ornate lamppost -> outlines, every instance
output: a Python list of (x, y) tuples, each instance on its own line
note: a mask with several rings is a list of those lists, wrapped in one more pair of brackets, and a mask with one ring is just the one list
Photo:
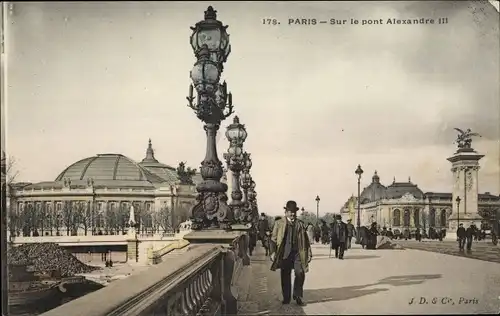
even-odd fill
[(358, 187), (357, 206), (357, 229), (356, 240), (356, 244), (360, 244), (360, 198), (360, 182), (363, 171), (360, 165), (358, 163), (358, 166), (356, 170), (355, 169), (355, 173), (358, 177), (358, 181), (357, 183)]
[(460, 205), (461, 199), (458, 195), (456, 198), (457, 208), (457, 228), (459, 227), (460, 223)]
[(227, 153), (223, 154), (228, 167), (232, 173), (232, 187), (231, 198), (232, 200), (229, 206), (232, 209), (236, 223), (244, 221), (241, 210), (243, 206), (242, 198), (243, 198), (242, 192), (240, 188), (240, 173), (245, 167), (245, 157), (243, 154), (243, 144), (247, 136), (247, 133), (244, 125), (240, 124), (238, 116), (234, 116), (233, 123), (228, 126), (226, 132), (226, 136), (230, 143), (230, 146)]
[[(196, 199), (197, 203), (192, 210), (192, 230), (198, 230), (209, 227), (225, 229), (230, 229), (234, 219), (232, 211), (227, 204), (227, 185), (220, 181), (223, 175), (222, 163), (218, 158), (216, 146), (216, 134), (222, 121), (233, 113), (232, 94), (228, 93), (225, 81), (221, 84), (220, 79), (224, 64), (230, 52), (229, 36), (224, 25), (216, 19), (216, 10), (209, 6), (202, 21), (198, 22), (192, 29), (191, 44), (197, 60), (190, 74), (193, 83), (189, 88), (188, 105), (196, 114), (197, 118), (203, 122), (207, 137), (206, 157), (201, 163), (201, 173), (203, 180), (197, 187), (198, 194)], [(193, 94), (193, 84), (196, 91), (196, 98)]]
[(249, 222), (250, 220), (254, 225), (254, 227), (256, 227), (258, 222), (258, 216), (257, 197), (257, 193), (255, 190), (256, 185), (255, 181), (252, 180), (250, 184), (249, 190), (248, 193), (249, 211), (251, 218), (249, 218)]
[(317, 204), (317, 225), (319, 225), (319, 206), (320, 198), (318, 194), (315, 200)]
[(241, 210), (240, 218), (242, 218), (242, 223), (247, 223), (251, 222), (251, 209), (249, 199), (249, 190), (252, 186), (253, 180), (250, 174), (250, 170), (252, 166), (252, 162), (251, 159), (250, 154), (245, 152), (243, 155), (243, 160), (244, 164), (243, 171), (241, 175), (241, 187), (243, 188), (244, 196), (244, 204)]

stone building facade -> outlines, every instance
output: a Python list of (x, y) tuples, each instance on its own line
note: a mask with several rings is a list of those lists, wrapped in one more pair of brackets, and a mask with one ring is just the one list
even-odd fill
[(140, 233), (172, 232), (181, 223), (188, 219), (190, 210), (195, 201), (196, 191), (194, 186), (202, 180), (199, 174), (191, 173), (187, 178), (193, 181), (185, 181), (187, 173), (182, 163), (177, 169), (156, 160), (150, 139), (145, 157), (140, 163), (120, 154), (100, 154), (77, 161), (66, 168), (53, 180), (36, 183), (13, 183), (9, 191), (9, 233), (16, 236), (116, 234), (125, 234), (131, 206), (133, 206)]
[[(360, 198), (360, 217), (361, 225), (369, 225), (375, 221), (379, 226), (401, 231), (408, 229), (413, 233), (418, 227), (427, 230), (430, 226), (439, 229), (448, 227), (448, 219), (452, 213), (452, 193), (446, 193), (424, 192), (409, 178), (407, 182), (396, 182), (396, 178), (388, 187), (382, 184), (376, 170), (370, 184), (361, 191)], [(479, 213), (484, 219), (484, 223), (488, 225), (489, 220), (496, 216), (499, 220), (500, 204), (500, 196), (486, 192), (478, 195), (478, 205)], [(351, 196), (341, 209), (341, 213), (344, 219), (351, 219), (355, 226), (357, 222), (357, 197)], [(476, 223), (478, 227), (482, 223)]]

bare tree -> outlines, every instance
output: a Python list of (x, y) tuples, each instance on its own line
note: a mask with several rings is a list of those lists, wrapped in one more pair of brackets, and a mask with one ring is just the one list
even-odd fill
[(8, 210), (7, 223), (10, 234), (10, 236), (14, 237), (19, 235), (20, 228), (21, 230), (22, 228), (22, 224), (20, 220), (19, 210), (11, 205), (9, 209)]
[(315, 225), (317, 221), (316, 213), (315, 215), (313, 212), (309, 212), (305, 211), (299, 217), (306, 225), (310, 223), (310, 224)]
[[(11, 195), (10, 192), (12, 188), (11, 184), (15, 181), (20, 172), (15, 168), (16, 162), (15, 157), (11, 156), (7, 157), (4, 150), (2, 152), (1, 158), (2, 174), (2, 199), (6, 198), (10, 198)], [(11, 200), (8, 207), (6, 217), (8, 228), (12, 236), (19, 235), (19, 230), (24, 229), (23, 225), (22, 220), (15, 204), (15, 201)]]
[(5, 180), (7, 185), (9, 186), (15, 181), (19, 174), (19, 172), (16, 168), (16, 158), (12, 156), (7, 157), (5, 156), (5, 152), (3, 152), (2, 159), (2, 166), (5, 162), (5, 174), (6, 178)]
[(176, 205), (175, 209), (172, 215), (174, 218), (174, 225), (177, 227), (182, 223), (186, 221), (190, 218), (192, 205), (190, 202), (182, 201)]
[(120, 230), (121, 231), (123, 235), (125, 235), (129, 218), (130, 211), (130, 207), (126, 204), (122, 203), (119, 208), (117, 214), (117, 222), (118, 230)]
[(335, 214), (329, 212), (324, 215), (325, 216), (323, 216), (319, 218), (323, 220), (328, 224), (332, 224), (330, 223), (334, 222), (335, 218)]
[(91, 228), (92, 222), (92, 212), (90, 203), (86, 202), (77, 202), (75, 206), (74, 219), (73, 227), (77, 232), (79, 227), (83, 227), (85, 236), (87, 236), (90, 226)]
[(63, 223), (66, 229), (67, 236), (74, 235), (75, 230), (75, 226), (78, 227), (77, 219), (76, 207), (75, 203), (71, 201), (65, 201), (63, 202), (62, 213), (62, 217)]
[(114, 235), (118, 230), (118, 211), (116, 207), (112, 205), (106, 210), (105, 215), (105, 221), (106, 229), (105, 227), (106, 234), (109, 234)]
[(34, 229), (36, 219), (35, 212), (34, 208), (32, 203), (27, 203), (29, 204), (26, 204), (23, 211), (20, 215), (20, 222), (22, 226), (22, 230), (23, 236), (30, 236)]
[(56, 204), (56, 209), (52, 215), (53, 221), (53, 228), (54, 228), (56, 232), (56, 236), (60, 236), (61, 232), (60, 231), (63, 226), (63, 211), (62, 209), (58, 209), (58, 207)]
[(139, 208), (140, 210), (138, 215), (135, 217), (139, 219), (139, 224), (140, 230), (143, 234), (153, 232), (153, 213), (151, 209), (147, 209), (142, 206), (142, 204), (140, 204)]
[(37, 223), (38, 223), (37, 228), (37, 230), (39, 226), (40, 230), (41, 236), (44, 236), (44, 232), (47, 227), (47, 214), (46, 203), (42, 202), (39, 209), (35, 209), (37, 218)]
[(172, 231), (171, 220), (172, 211), (167, 207), (165, 206), (160, 209), (160, 211), (156, 213), (157, 215), (157, 222), (160, 227), (163, 231), (163, 232), (167, 232)]

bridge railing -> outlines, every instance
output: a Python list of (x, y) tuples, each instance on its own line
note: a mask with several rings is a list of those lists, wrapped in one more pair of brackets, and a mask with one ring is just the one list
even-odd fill
[(223, 245), (211, 243), (193, 245), (183, 256), (174, 257), (140, 273), (113, 282), (101, 289), (74, 300), (42, 314), (44, 316), (62, 316), (75, 315), (98, 316), (129, 316), (164, 315), (232, 315), (237, 313), (237, 303), (231, 289), (233, 283), (238, 277), (242, 265), (248, 265), (243, 262), (245, 247), (244, 238), (237, 238), (230, 244)]

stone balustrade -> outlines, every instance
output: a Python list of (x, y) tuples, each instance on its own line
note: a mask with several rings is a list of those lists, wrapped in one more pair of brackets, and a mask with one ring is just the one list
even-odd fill
[(233, 234), (234, 238), (226, 242), (196, 243), (190, 247), (189, 251), (180, 256), (170, 258), (152, 268), (124, 279), (115, 281), (104, 288), (81, 297), (42, 314), (44, 316), (65, 316), (70, 315), (105, 316), (188, 315), (233, 315), (237, 313), (237, 299), (231, 290), (238, 281), (242, 267), (249, 264), (245, 247), (245, 236)]

